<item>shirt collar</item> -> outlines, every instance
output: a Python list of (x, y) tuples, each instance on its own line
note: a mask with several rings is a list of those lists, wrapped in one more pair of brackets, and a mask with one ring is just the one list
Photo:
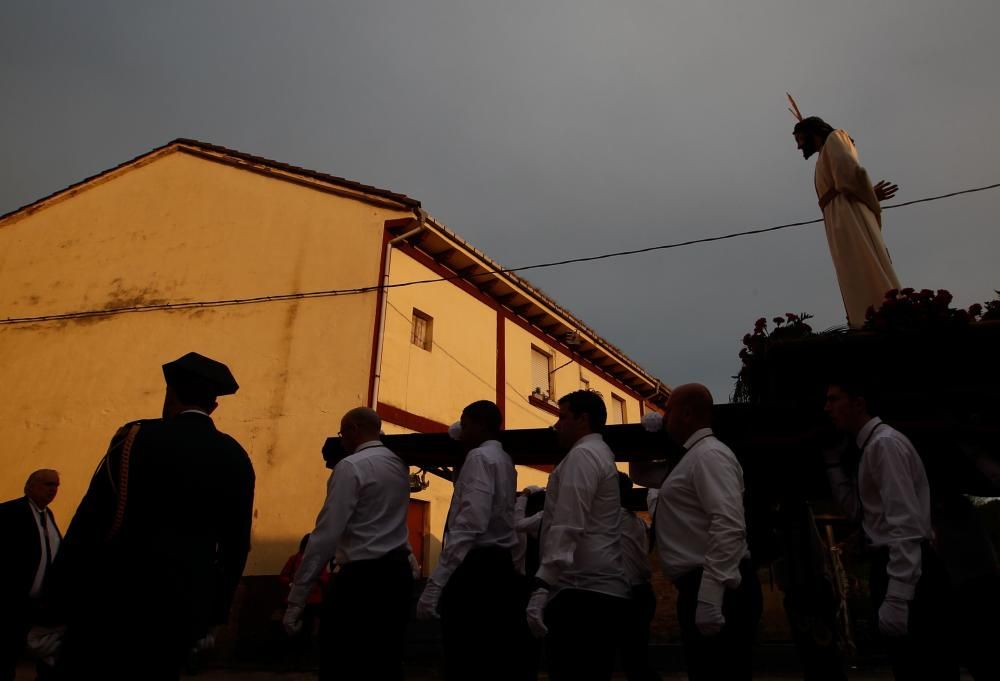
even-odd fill
[(713, 434), (712, 428), (701, 428), (693, 433), (685, 442), (683, 446), (684, 450), (689, 450), (695, 443), (704, 438)]
[(881, 424), (882, 420), (878, 417), (873, 417), (866, 423), (858, 433), (856, 439), (857, 446), (861, 448), (877, 425)]
[(361, 444), (355, 449), (354, 454), (361, 452), (361, 451), (377, 447), (382, 447), (383, 445), (380, 440), (371, 440), (373, 441), (368, 441)]
[(211, 418), (210, 414), (202, 410), (198, 409), (192, 409), (188, 409), (183, 411), (178, 415), (180, 415), (191, 413), (199, 414), (209, 418)]
[(36, 514), (43, 513), (48, 509), (44, 509), (38, 506), (30, 497), (26, 497), (31, 507)]
[(589, 433), (578, 440), (573, 446), (574, 448), (581, 445), (591, 442), (603, 441), (603, 436), (599, 433)]

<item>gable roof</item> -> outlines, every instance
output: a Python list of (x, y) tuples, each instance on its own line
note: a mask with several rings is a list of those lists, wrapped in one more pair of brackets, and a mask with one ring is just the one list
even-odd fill
[[(671, 391), (668, 387), (533, 284), (513, 272), (506, 272), (503, 267), (433, 218), (428, 218), (425, 223), (427, 229), (407, 240), (408, 244), (471, 285), (547, 336), (567, 355), (575, 355), (604, 373), (608, 373), (649, 402), (662, 404)], [(406, 195), (355, 181), (188, 138), (178, 138), (130, 160), (91, 176), (1, 216), (0, 223), (27, 216), (53, 203), (70, 197), (96, 183), (110, 179), (131, 168), (148, 163), (166, 154), (180, 152), (254, 172), (260, 173), (394, 209), (413, 210), (421, 207), (421, 202)], [(574, 349), (560, 339), (573, 333), (581, 346)], [(407, 230), (401, 226), (395, 230), (400, 233)]]

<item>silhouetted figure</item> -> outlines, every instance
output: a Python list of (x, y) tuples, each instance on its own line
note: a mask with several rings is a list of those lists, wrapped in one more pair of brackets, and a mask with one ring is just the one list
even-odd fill
[[(860, 519), (866, 537), (871, 565), (870, 588), (878, 629), (889, 651), (895, 679), (959, 679), (962, 649), (976, 679), (1000, 679), (995, 652), (996, 639), (981, 634), (996, 631), (994, 606), (998, 597), (995, 579), (995, 560), (967, 561), (950, 548), (969, 545), (955, 525), (971, 525), (972, 515), (962, 521), (962, 507), (948, 509), (939, 516), (941, 546), (936, 546), (931, 491), (924, 465), (910, 439), (872, 414), (877, 412), (871, 387), (860, 377), (846, 375), (831, 382), (827, 390), (826, 409), (835, 427), (853, 436), (862, 455), (855, 475), (844, 466), (838, 449), (826, 452), (828, 477), (835, 497), (847, 516)], [(966, 572), (961, 565), (984, 562), (987, 569), (966, 574), (969, 582), (959, 575)], [(977, 590), (983, 602), (976, 604)]]
[[(58, 471), (43, 469), (32, 472), (25, 484), (23, 497), (0, 504), (0, 534), (5, 556), (0, 562), (0, 681), (13, 681), (18, 659), (24, 650), (30, 627), (36, 622), (42, 587), (52, 562), (60, 547), (61, 536), (49, 505), (56, 496), (60, 483)], [(39, 679), (48, 673), (48, 665), (39, 660), (38, 667)]]
[(231, 603), (245, 564), (249, 546), (255, 476), (249, 457), (233, 438), (217, 430), (212, 418), (218, 396), (236, 393), (238, 386), (227, 366), (193, 352), (163, 366), (167, 386), (162, 418), (127, 423), (116, 433), (70, 525), (52, 573), (46, 596), (58, 617), (68, 625), (56, 670), (61, 680), (176, 679), (185, 658), (198, 641), (208, 638), (215, 626), (227, 623)]
[(622, 565), (620, 496), (614, 455), (602, 437), (606, 421), (606, 408), (600, 394), (588, 391), (575, 391), (559, 399), (560, 416), (555, 426), (560, 447), (569, 451), (549, 476), (541, 525), (540, 564), (526, 612), (529, 627), (538, 638), (544, 637), (550, 679), (557, 681), (604, 680), (612, 677), (618, 640), (617, 629), (622, 619), (629, 592)]
[(411, 568), (406, 521), (410, 489), (407, 464), (380, 442), (381, 419), (372, 409), (360, 407), (347, 412), (341, 420), (341, 443), (346, 456), (334, 463), (326, 497), (293, 584), (284, 620), (285, 629), (292, 636), (302, 629), (302, 616), (307, 600), (325, 565), (335, 558), (340, 570), (331, 579), (320, 620), (320, 680), (362, 679), (403, 680), (403, 657), (413, 578)]
[(678, 589), (677, 615), (681, 631), (688, 676), (692, 681), (738, 681), (752, 678), (752, 647), (762, 611), (762, 595), (760, 585), (751, 564), (746, 532), (743, 471), (732, 451), (714, 436), (711, 426), (713, 399), (707, 388), (696, 383), (676, 387), (667, 402), (664, 419), (665, 429), (672, 439), (683, 446), (685, 453), (663, 482), (656, 504), (656, 540), (664, 571)]
[(441, 616), (445, 658), (445, 676), (449, 681), (480, 680), (511, 681), (518, 678), (522, 658), (519, 649), (524, 627), (521, 583), (513, 562), (513, 550), (518, 544), (514, 526), (516, 471), (500, 440), (502, 415), (494, 402), (480, 401), (467, 406), (461, 416), (461, 443), (468, 451), (459, 469), (447, 518), (439, 562), (430, 577), (417, 606), (417, 616), (422, 619)]

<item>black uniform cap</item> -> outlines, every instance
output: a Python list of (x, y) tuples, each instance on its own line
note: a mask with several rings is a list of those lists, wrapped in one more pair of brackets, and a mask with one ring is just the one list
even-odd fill
[(239, 387), (229, 368), (224, 364), (206, 357), (194, 352), (190, 352), (176, 360), (164, 364), (162, 368), (167, 385), (176, 389), (215, 397), (217, 396), (235, 394)]

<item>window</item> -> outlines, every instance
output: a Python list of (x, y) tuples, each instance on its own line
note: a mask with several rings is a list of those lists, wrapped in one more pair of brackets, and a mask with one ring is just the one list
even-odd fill
[(627, 423), (626, 410), (626, 404), (624, 399), (616, 395), (612, 394), (612, 405), (611, 414), (609, 414), (609, 418), (611, 425), (619, 425)]
[(411, 342), (415, 345), (427, 351), (431, 351), (433, 340), (433, 318), (417, 309), (413, 309)]
[(532, 395), (546, 401), (551, 400), (553, 392), (551, 372), (552, 360), (552, 356), (533, 346), (531, 350), (532, 390)]

